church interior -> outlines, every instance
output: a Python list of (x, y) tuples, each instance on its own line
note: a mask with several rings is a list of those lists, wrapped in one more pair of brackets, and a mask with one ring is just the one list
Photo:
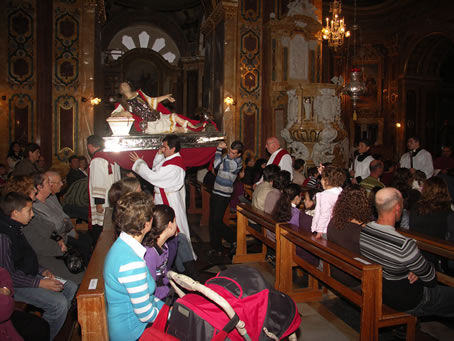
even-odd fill
[[(320, 88), (333, 89), (341, 102), (341, 112), (336, 114), (336, 138), (328, 137), (327, 142), (346, 145), (336, 155), (339, 161), (348, 163), (348, 150), (362, 137), (372, 138), (375, 152), (394, 159), (404, 152), (407, 138), (413, 135), (420, 136), (422, 145), (436, 156), (442, 145), (453, 143), (453, 67), (450, 62), (454, 54), (451, 2), (398, 1), (348, 0), (342, 2), (342, 16), (350, 33), (341, 46), (334, 48), (320, 36), (330, 9), (330, 1), (303, 1), (300, 9), (289, 6), (290, 0), (248, 1), (217, 1), (177, 0), (172, 1), (68, 0), (8, 1), (2, 20), (0, 75), (0, 107), (5, 116), (0, 126), (2, 143), (0, 153), (6, 154), (9, 144), (16, 140), (23, 144), (29, 141), (38, 142), (48, 167), (64, 162), (68, 155), (85, 153), (85, 138), (94, 133), (104, 137), (112, 133), (105, 121), (117, 101), (119, 82), (129, 80), (151, 97), (172, 92), (176, 100), (170, 109), (192, 118), (200, 107), (212, 112), (222, 132), (231, 139), (240, 139), (256, 155), (264, 155), (266, 137), (276, 135), (284, 142), (305, 143), (310, 154), (324, 126), (315, 116), (314, 100)], [(351, 97), (340, 92), (350, 80), (352, 67), (360, 68), (368, 91), (358, 100), (357, 113), (353, 114)], [(288, 124), (289, 104), (295, 102), (296, 123), (285, 142), (280, 133)], [(292, 102), (287, 92), (293, 90)]]
[[(421, 147), (437, 158), (445, 146), (454, 147), (454, 1), (448, 0), (175, 0), (4, 0), (0, 23), (0, 114), (4, 115), (0, 125), (0, 153), (5, 159), (12, 142), (17, 141), (21, 147), (32, 141), (39, 145), (44, 168), (67, 172), (69, 158), (74, 155), (87, 155), (87, 136), (111, 137), (113, 133), (107, 121), (121, 99), (119, 85), (126, 81), (153, 98), (171, 93), (175, 101), (163, 103), (168, 110), (199, 121), (201, 112), (210, 112), (219, 132), (228, 144), (235, 140), (242, 141), (247, 154), (259, 158), (267, 157), (266, 147), (268, 138), (275, 136), (294, 158), (305, 160), (307, 168), (330, 162), (346, 169), (352, 165), (358, 143), (363, 139), (370, 140), (372, 153), (382, 160), (398, 160), (407, 150), (407, 139), (418, 136)], [(297, 340), (318, 340), (329, 338), (336, 340), (394, 340), (396, 335), (386, 323), (381, 324), (388, 332), (366, 337), (360, 330), (360, 313), (349, 304), (337, 301), (321, 305), (314, 297), (298, 304), (303, 320)], [(447, 318), (427, 321), (417, 334), (415, 340), (454, 340), (454, 320)], [(210, 238), (201, 223), (199, 215), (192, 215), (187, 211), (191, 229), (202, 241)], [(199, 270), (214, 266), (204, 256), (200, 256)], [(66, 340), (93, 339), (72, 333)], [(273, 282), (279, 274), (277, 268), (268, 275)], [(335, 294), (325, 288), (324, 297), (334, 298)], [(447, 242), (452, 256), (454, 252), (454, 244)]]

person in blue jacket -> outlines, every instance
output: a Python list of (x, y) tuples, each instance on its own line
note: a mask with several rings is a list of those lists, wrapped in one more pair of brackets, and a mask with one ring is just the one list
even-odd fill
[(141, 336), (148, 324), (154, 321), (163, 305), (161, 301), (154, 296), (156, 284), (149, 272), (144, 259), (146, 249), (141, 243), (145, 235), (151, 230), (153, 213), (153, 201), (151, 196), (143, 192), (134, 192), (124, 195), (117, 203), (115, 221), (117, 228), (122, 232), (109, 251), (105, 259), (104, 270), (105, 291), (107, 304), (107, 315), (109, 335), (111, 341), (135, 341)]

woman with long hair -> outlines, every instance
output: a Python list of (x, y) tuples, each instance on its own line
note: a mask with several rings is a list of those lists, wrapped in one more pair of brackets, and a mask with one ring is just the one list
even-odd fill
[(425, 181), (421, 192), (421, 196), (410, 212), (410, 230), (419, 232), (428, 235), (442, 239), (454, 240), (454, 213), (451, 208), (452, 201), (446, 184), (443, 179), (436, 177), (432, 177)]
[(17, 141), (13, 141), (10, 145), (10, 146), (7, 157), (7, 163), (9, 168), (8, 173), (8, 174), (12, 173), (15, 168), (16, 164), (23, 159), (23, 157), (20, 145)]
[(175, 257), (175, 252), (172, 253), (172, 248), (167, 244), (167, 240), (175, 236), (177, 230), (174, 210), (170, 206), (164, 205), (156, 205), (153, 212), (153, 218), (151, 231), (145, 236), (142, 242), (147, 251), (144, 258), (150, 273), (156, 283), (156, 287), (155, 296), (160, 299), (164, 299), (168, 294), (170, 290), (169, 279), (168, 281), (167, 274), (168, 270), (171, 266)]
[[(365, 224), (372, 220), (372, 208), (366, 190), (357, 185), (351, 185), (343, 190), (340, 194), (333, 209), (332, 217), (328, 227), (327, 235), (327, 239), (357, 254), (360, 254), (360, 247), (359, 243), (360, 231)], [(346, 285), (352, 287), (358, 285), (359, 281), (339, 269), (332, 267), (331, 270), (332, 276)]]
[(290, 224), (297, 225), (299, 224), (299, 219), (300, 211), (298, 207), (301, 202), (301, 188), (298, 184), (290, 183), (282, 192), (280, 198), (277, 202), (271, 214), (273, 218), (276, 222), (289, 222)]

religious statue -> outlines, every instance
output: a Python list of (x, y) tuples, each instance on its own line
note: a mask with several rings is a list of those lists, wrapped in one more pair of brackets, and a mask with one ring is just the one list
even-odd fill
[(333, 154), (335, 145), (334, 141), (337, 136), (337, 130), (330, 125), (327, 125), (320, 133), (319, 138), (319, 142), (315, 143), (313, 148), (312, 157), (313, 163), (316, 165), (322, 164), (328, 162), (332, 162), (336, 156)]
[(287, 121), (286, 129), (290, 129), (293, 125), (293, 124), (297, 122), (298, 116), (298, 98), (296, 95), (296, 89), (292, 89), (287, 91), (288, 99)]
[(315, 13), (316, 7), (308, 0), (294, 0), (287, 5), (288, 11), (287, 16), (303, 15), (314, 18), (317, 21), (317, 17)]
[(297, 159), (309, 160), (310, 154), (309, 150), (304, 143), (292, 139), (290, 132), (287, 128), (284, 128), (281, 132), (281, 137), (286, 141), (287, 145), (287, 146), (291, 151), (291, 155)]
[(325, 124), (329, 123), (333, 123), (340, 114), (341, 110), (340, 103), (340, 98), (336, 94), (335, 89), (324, 88), (320, 90), (321, 95), (315, 97), (314, 104), (314, 110), (318, 121)]
[(190, 120), (182, 115), (170, 112), (160, 103), (166, 100), (173, 102), (176, 100), (169, 94), (158, 97), (149, 97), (140, 90), (134, 91), (129, 82), (121, 82), (119, 89), (122, 96), (120, 102), (111, 114), (112, 117), (134, 117), (136, 129), (148, 134), (179, 133), (185, 133), (189, 131), (197, 132), (204, 131), (207, 123), (198, 121)]

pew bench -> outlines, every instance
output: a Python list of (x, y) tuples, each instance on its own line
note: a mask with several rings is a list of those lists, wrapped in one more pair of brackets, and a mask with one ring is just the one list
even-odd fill
[(112, 210), (108, 208), (105, 213), (103, 233), (102, 231), (100, 235), (92, 255), (88, 266), (85, 271), (83, 279), (76, 296), (78, 311), (78, 321), (81, 327), (81, 331), (82, 341), (109, 340), (107, 322), (106, 303), (105, 299), (103, 271), (105, 258), (116, 238), (116, 233), (111, 220), (112, 214)]
[[(266, 236), (265, 230), (275, 232), (277, 223), (272, 218), (270, 214), (265, 213), (265, 212), (254, 207), (250, 204), (244, 203), (240, 203), (237, 207), (237, 244), (236, 253), (233, 258), (232, 262), (235, 263), (258, 262), (264, 261), (267, 253), (267, 247), (274, 249), (276, 249), (276, 242)], [(247, 235), (251, 235), (263, 243), (261, 252), (257, 253), (248, 253), (247, 246)], [(261, 231), (258, 231), (250, 225), (249, 220), (253, 221), (260, 225)]]
[[(361, 325), (360, 336), (361, 340), (378, 340), (378, 330), (384, 327), (407, 324), (407, 341), (414, 340), (416, 321), (416, 317), (404, 312), (395, 311), (382, 303), (382, 266), (365, 261), (361, 256), (343, 248), (335, 243), (322, 239), (316, 239), (312, 233), (302, 231), (296, 226), (284, 223), (276, 226), (276, 288), (292, 296), (297, 301), (310, 301), (320, 295), (321, 289), (319, 289), (317, 281), (310, 280), (308, 288), (300, 289), (293, 289), (292, 269), (295, 264), (301, 267), (312, 277), (321, 282), (332, 290), (351, 302), (361, 309)], [(331, 264), (361, 281), (361, 288), (356, 290), (346, 286), (331, 276), (330, 271)], [(318, 257), (323, 261), (323, 271), (296, 255), (296, 245)]]
[[(442, 257), (452, 260), (454, 260), (454, 242), (444, 240), (437, 238), (413, 231), (409, 230), (401, 229), (395, 229), (400, 233), (405, 236), (416, 240), (417, 245), (420, 250)], [(437, 278), (439, 282), (451, 287), (454, 287), (454, 278), (441, 272), (437, 272)]]

